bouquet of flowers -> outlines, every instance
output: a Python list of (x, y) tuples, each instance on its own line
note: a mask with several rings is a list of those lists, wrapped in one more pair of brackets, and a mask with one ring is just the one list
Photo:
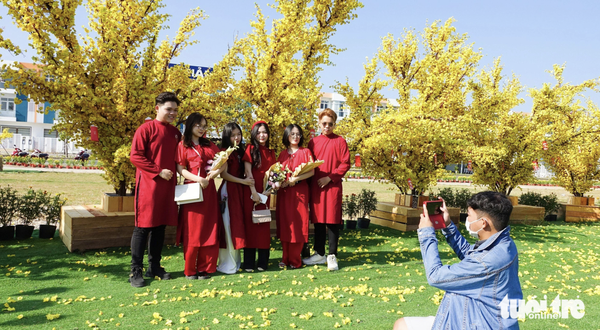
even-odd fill
[(277, 162), (270, 167), (268, 171), (268, 176), (265, 176), (264, 183), (265, 189), (265, 193), (271, 190), (280, 188), (282, 183), (286, 181), (286, 177), (288, 173), (292, 172), (281, 164), (282, 163)]
[(308, 163), (303, 163), (297, 166), (291, 176), (296, 177), (309, 172), (314, 169), (323, 164), (325, 162), (322, 160), (316, 160), (315, 162), (311, 156)]
[(238, 145), (237, 144), (232, 147), (230, 147), (226, 150), (220, 152), (216, 154), (212, 161), (211, 159), (206, 163), (208, 164), (205, 168), (206, 172), (208, 172), (212, 170), (217, 170), (224, 165), (227, 161), (229, 157), (234, 150), (238, 149)]

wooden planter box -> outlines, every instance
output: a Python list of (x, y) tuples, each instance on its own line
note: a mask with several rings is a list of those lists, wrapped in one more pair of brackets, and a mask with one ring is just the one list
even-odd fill
[(587, 205), (573, 205), (566, 204), (564, 207), (564, 218), (566, 222), (596, 222), (600, 221), (600, 207)]
[[(97, 205), (95, 206), (63, 206), (59, 230), (60, 237), (70, 252), (78, 250), (83, 251), (91, 249), (100, 249), (112, 247), (121, 247), (130, 246), (135, 221), (134, 212), (107, 212)], [(165, 244), (175, 244), (176, 227), (172, 226), (166, 226)]]
[[(418, 229), (418, 225), (420, 221), (420, 214), (423, 212), (421, 208), (414, 209), (410, 207), (397, 205), (393, 203), (382, 202), (377, 204), (376, 210), (371, 213), (370, 216), (371, 223), (395, 229), (406, 232), (409, 231), (415, 231)], [(452, 220), (457, 226), (459, 225), (460, 213), (460, 208), (453, 208), (449, 207), (448, 209)]]
[(579, 197), (572, 196), (568, 198), (570, 199), (569, 200), (568, 204), (571, 205), (582, 205), (586, 206), (588, 205), (590, 206), (594, 206), (595, 204), (595, 198), (591, 197)]
[[(395, 197), (395, 201), (394, 203), (395, 205), (412, 207), (413, 198), (417, 198), (417, 196), (407, 195), (396, 193)], [(418, 200), (417, 203), (418, 207), (422, 205), (424, 201), (428, 201), (429, 200), (429, 196), (418, 196)]]
[(120, 196), (114, 193), (104, 193), (102, 197), (101, 204), (102, 209), (106, 212), (134, 212), (134, 201), (135, 195)]
[[(508, 197), (510, 200), (513, 206), (519, 205), (518, 204), (518, 197), (516, 196), (508, 196)], [(514, 208), (513, 211), (514, 213)]]
[(537, 225), (541, 224), (544, 220), (545, 210), (543, 207), (532, 206), (526, 205), (514, 205), (509, 222), (509, 225), (521, 224), (522, 225)]

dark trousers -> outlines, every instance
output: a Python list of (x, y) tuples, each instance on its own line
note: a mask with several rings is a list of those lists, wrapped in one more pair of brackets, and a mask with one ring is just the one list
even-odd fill
[(314, 250), (320, 255), (325, 255), (325, 248), (326, 236), (328, 236), (329, 244), (329, 254), (337, 255), (339, 236), (339, 224), (330, 224), (314, 223)]
[(270, 249), (243, 248), (244, 253), (242, 269), (255, 269), (255, 264), (256, 252), (258, 249), (258, 259), (257, 266), (263, 269), (267, 269), (270, 255)]
[(148, 261), (150, 269), (154, 269), (159, 268), (162, 255), (162, 251), (165, 235), (165, 225), (161, 225), (161, 226), (146, 228), (135, 227), (133, 233), (131, 241), (131, 251), (132, 259), (131, 266), (132, 268), (143, 267), (143, 262), (144, 254), (147, 244), (148, 250)]

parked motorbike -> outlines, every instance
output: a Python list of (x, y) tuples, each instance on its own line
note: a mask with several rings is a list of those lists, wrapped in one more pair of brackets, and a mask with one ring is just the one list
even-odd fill
[(24, 151), (21, 149), (16, 147), (16, 145), (14, 145), (14, 150), (11, 155), (14, 156), (24, 157), (29, 155), (28, 152)]
[(48, 159), (48, 153), (43, 153), (38, 149), (34, 149), (34, 151), (31, 155), (31, 157), (37, 157), (41, 158)]

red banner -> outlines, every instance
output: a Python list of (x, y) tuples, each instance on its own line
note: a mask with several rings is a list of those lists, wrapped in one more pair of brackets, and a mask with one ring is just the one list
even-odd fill
[(409, 189), (411, 190), (415, 189), (413, 187), (412, 180), (410, 178), (407, 180), (409, 187)]
[(356, 154), (355, 157), (355, 167), (361, 167), (361, 159), (359, 154)]
[(544, 141), (543, 140), (542, 145), (544, 151), (548, 150), (548, 145), (546, 141)]

